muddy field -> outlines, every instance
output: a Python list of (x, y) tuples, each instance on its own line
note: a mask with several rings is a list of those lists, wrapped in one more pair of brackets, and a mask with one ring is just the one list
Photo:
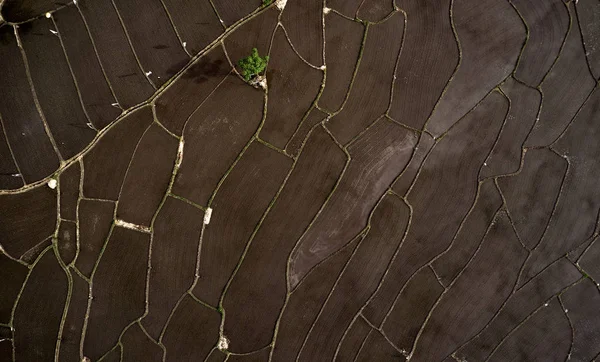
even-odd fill
[[(53, 0), (3, 0), (0, 13), (0, 362), (341, 361), (600, 361), (600, 100), (600, 2), (596, 0), (82, 0), (66, 3)], [(245, 81), (239, 61), (255, 48), (268, 65)]]

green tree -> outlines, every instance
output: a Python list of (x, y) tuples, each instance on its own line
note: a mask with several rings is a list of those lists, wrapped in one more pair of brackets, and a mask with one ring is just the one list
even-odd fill
[(256, 48), (253, 48), (250, 55), (246, 57), (239, 60), (238, 64), (242, 71), (242, 75), (246, 81), (247, 81), (263, 72), (266, 66), (270, 56), (260, 57)]

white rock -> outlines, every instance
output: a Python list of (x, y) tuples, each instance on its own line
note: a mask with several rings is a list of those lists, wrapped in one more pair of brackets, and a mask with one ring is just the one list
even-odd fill
[(147, 227), (142, 225), (139, 225), (125, 221), (120, 219), (116, 219), (115, 221), (115, 225), (125, 228), (142, 232), (149, 233), (151, 232), (150, 228)]
[(48, 11), (45, 15), (46, 18), (51, 18), (51, 13), (49, 12)]
[(184, 145), (184, 141), (182, 138), (179, 143), (179, 145), (176, 159), (176, 163), (175, 167), (178, 168), (180, 167), (182, 161), (183, 155)]
[(204, 217), (204, 224), (208, 225), (210, 222), (212, 214), (213, 209), (209, 207), (208, 209), (207, 207)]
[(57, 180), (55, 179), (50, 179), (47, 183), (48, 187), (52, 188), (50, 189), (55, 189), (57, 186)]
[(287, 1), (288, 0), (276, 0), (275, 4), (279, 10), (283, 10), (285, 8)]
[(258, 75), (249, 81), (250, 84), (256, 88), (261, 88), (266, 90), (267, 88), (267, 81), (266, 76)]
[(228, 340), (225, 336), (220, 336), (217, 346), (218, 349), (221, 350), (227, 350), (229, 341)]
[(261, 86), (260, 87), (266, 90), (267, 88), (267, 81), (266, 77), (263, 77), (259, 83), (257, 83)]

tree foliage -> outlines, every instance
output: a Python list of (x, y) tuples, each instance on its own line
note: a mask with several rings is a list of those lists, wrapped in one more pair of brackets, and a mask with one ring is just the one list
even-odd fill
[(260, 74), (266, 67), (269, 56), (260, 57), (256, 48), (253, 48), (250, 55), (246, 57), (239, 60), (238, 64), (242, 71), (242, 75), (246, 81), (248, 81), (255, 76)]

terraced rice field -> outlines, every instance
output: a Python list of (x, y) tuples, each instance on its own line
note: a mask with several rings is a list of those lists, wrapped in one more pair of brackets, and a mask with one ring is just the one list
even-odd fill
[[(600, 119), (600, 2), (596, 0), (103, 0), (3, 0), (0, 10), (0, 362), (341, 361), (600, 361)], [(269, 60), (263, 76), (244, 81), (238, 61), (255, 49)]]

